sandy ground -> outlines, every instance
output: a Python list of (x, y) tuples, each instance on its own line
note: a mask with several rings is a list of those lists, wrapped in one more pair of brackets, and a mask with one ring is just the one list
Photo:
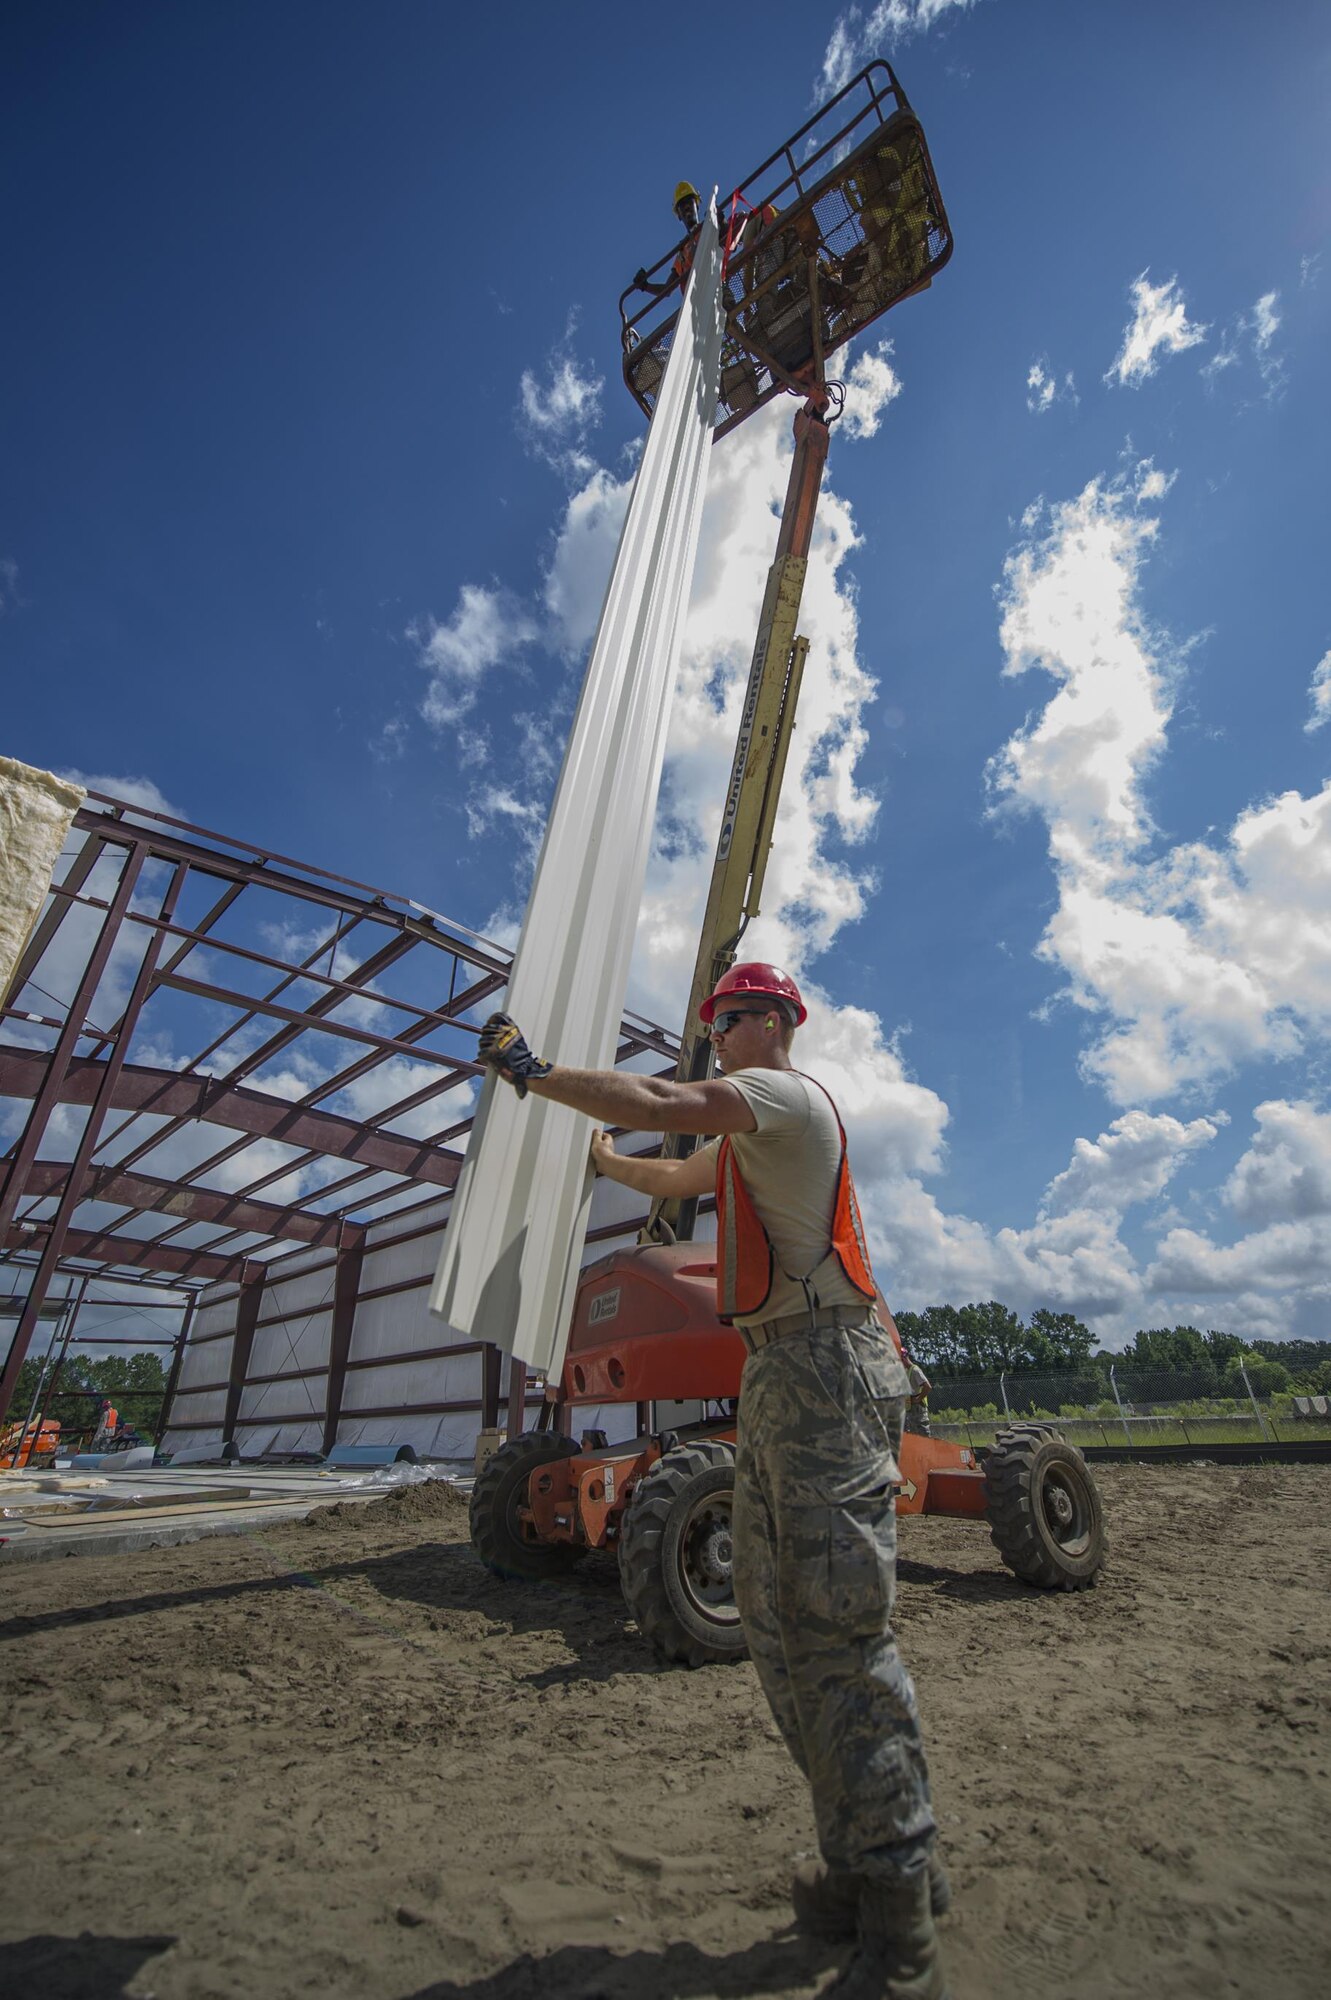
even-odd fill
[[(658, 1669), (625, 1615), (613, 1564), (595, 1557), (561, 1586), (501, 1585), (472, 1559), (460, 1501), (434, 1488), (268, 1532), (125, 1557), (16, 1565), (1, 1572), (0, 1992), (44, 1996), (384, 1996), (384, 2000), (808, 1996), (829, 1980), (838, 1958), (790, 1930), (785, 1892), (790, 1862), (813, 1841), (807, 1798), (770, 1725), (751, 1668)], [(930, 1732), (937, 1806), (958, 1900), (944, 1927), (955, 1998), (1249, 1995), (1278, 2000), (1325, 1994), (1331, 1927), (1325, 1885), (1331, 1822), (1331, 1469), (1114, 1468), (1100, 1472), (1113, 1540), (1112, 1568), (1091, 1595), (1047, 1598), (1008, 1580), (982, 1528), (931, 1520), (903, 1524), (900, 1623)]]

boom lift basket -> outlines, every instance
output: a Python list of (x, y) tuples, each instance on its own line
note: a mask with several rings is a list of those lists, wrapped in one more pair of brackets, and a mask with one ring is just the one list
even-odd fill
[[(783, 390), (803, 395), (823, 379), (825, 359), (903, 298), (927, 287), (952, 254), (953, 240), (923, 131), (890, 65), (878, 60), (867, 67), (740, 185), (729, 207), (725, 277), (726, 322), (715, 433), (718, 439)], [(661, 298), (685, 239), (647, 271), (648, 286), (631, 285), (620, 298), (624, 381), (649, 419), (653, 412), (678, 316), (680, 292)]]

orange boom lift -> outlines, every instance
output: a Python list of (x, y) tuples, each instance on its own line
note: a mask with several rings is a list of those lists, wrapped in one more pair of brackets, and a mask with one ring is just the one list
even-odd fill
[[(698, 1007), (730, 965), (759, 904), (808, 643), (796, 630), (824, 463), (845, 390), (825, 372), (829, 356), (900, 301), (927, 288), (952, 255), (952, 237), (921, 125), (889, 64), (869, 65), (737, 188), (724, 218), (726, 322), (715, 435), (718, 439), (783, 392), (801, 397), (791, 472), (744, 701), (677, 1070), (681, 1081), (708, 1077), (713, 1053)], [(617, 1548), (625, 1598), (643, 1633), (665, 1659), (691, 1665), (742, 1658), (746, 1648), (731, 1587), (731, 1523), (736, 1405), (746, 1353), (743, 1336), (717, 1319), (712, 1246), (692, 1241), (698, 1203), (655, 1203), (642, 1242), (589, 1266), (582, 1275), (562, 1378), (548, 1387), (537, 1431), (510, 1438), (480, 1469), (469, 1520), (474, 1548), (499, 1575), (551, 1579), (593, 1548)], [(985, 1519), (1003, 1560), (1016, 1575), (1042, 1588), (1085, 1589), (1102, 1567), (1106, 1546), (1098, 1492), (1080, 1454), (1047, 1427), (1012, 1427), (987, 1454), (929, 1437), (921, 1406), (903, 1442), (897, 1512)], [(673, 338), (681, 298), (671, 276), (688, 269), (688, 239), (638, 275), (620, 299), (624, 382), (650, 418)], [(578, 1406), (636, 1404), (642, 1435), (612, 1448), (599, 1432), (570, 1436)], [(652, 1415), (658, 1404), (686, 1405), (692, 1418), (657, 1430)], [(697, 1145), (692, 1135), (667, 1134), (663, 1151), (678, 1158)], [(896, 1336), (890, 1313), (880, 1296), (878, 1314)]]

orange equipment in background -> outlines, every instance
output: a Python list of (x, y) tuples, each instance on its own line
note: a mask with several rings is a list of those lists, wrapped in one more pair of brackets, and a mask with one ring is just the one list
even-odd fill
[(59, 1448), (61, 1426), (58, 1420), (46, 1419), (39, 1423), (9, 1425), (0, 1431), (0, 1469), (12, 1469), (29, 1464), (37, 1458), (52, 1459)]

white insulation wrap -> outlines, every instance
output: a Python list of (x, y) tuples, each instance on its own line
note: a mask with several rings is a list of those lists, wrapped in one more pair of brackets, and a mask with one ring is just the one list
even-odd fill
[[(639, 468), (543, 843), (505, 1005), (536, 1051), (573, 1068), (610, 1068), (620, 1026), (699, 532), (718, 388), (721, 333), (721, 253), (714, 203), (701, 229), (669, 360)], [(492, 1075), (483, 1087), (442, 1250), (430, 1308), (466, 1336), (494, 1343), (550, 1375), (562, 1362), (585, 1237), (592, 1179), (588, 1159), (591, 1126), (587, 1117), (531, 1095), (524, 1101)]]
[(41, 912), (70, 825), (86, 794), (82, 787), (0, 755), (0, 1000), (4, 999), (25, 946)]

